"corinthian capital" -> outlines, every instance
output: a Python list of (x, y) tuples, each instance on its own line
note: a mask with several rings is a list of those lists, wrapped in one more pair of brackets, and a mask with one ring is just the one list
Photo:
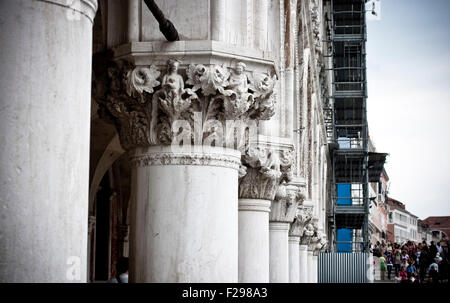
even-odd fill
[(326, 234), (321, 231), (320, 230), (317, 234), (318, 241), (317, 241), (315, 246), (314, 247), (314, 255), (318, 255), (319, 252), (324, 251), (327, 247), (328, 243), (327, 239)]
[(300, 188), (296, 186), (292, 185), (286, 185), (284, 184), (279, 186), (274, 200), (272, 201), (271, 206), (270, 218), (268, 219), (272, 222), (282, 222), (291, 223), (294, 221), (298, 206), (303, 203), (304, 195), (300, 192)]
[(312, 214), (310, 209), (308, 208), (301, 208), (303, 209), (299, 209), (297, 214), (291, 226), (289, 234), (292, 236), (296, 236), (303, 237), (306, 229), (306, 227), (310, 222), (312, 218)]
[[(119, 132), (122, 146), (126, 149), (172, 144), (180, 132), (187, 135), (188, 143), (200, 145), (215, 139), (215, 146), (226, 145), (222, 137), (224, 124), (226, 120), (253, 121), (268, 120), (274, 115), (276, 78), (263, 73), (248, 74), (245, 70), (245, 64), (240, 62), (233, 68), (215, 65), (190, 64), (187, 69), (185, 78), (179, 70), (181, 62), (177, 60), (168, 60), (167, 69), (162, 71), (153, 66), (135, 66), (123, 61), (111, 63), (106, 74), (94, 75), (94, 98), (99, 104), (104, 118), (108, 117), (116, 126)], [(215, 125), (209, 129), (205, 125)], [(195, 135), (199, 130), (200, 138)], [(180, 128), (179, 120), (183, 122)]]
[(268, 148), (256, 146), (250, 146), (242, 156), (242, 163), (245, 168), (240, 175), (239, 184), (239, 198), (255, 199), (274, 200), (279, 187), (281, 184), (289, 182), (292, 178), (292, 173), (291, 168), (293, 161), (292, 151), (276, 151)]

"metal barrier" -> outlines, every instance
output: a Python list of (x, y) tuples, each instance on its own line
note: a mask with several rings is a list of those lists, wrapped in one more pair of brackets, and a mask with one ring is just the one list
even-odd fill
[(369, 253), (320, 253), (318, 260), (318, 283), (373, 283), (374, 278), (373, 267), (373, 255)]

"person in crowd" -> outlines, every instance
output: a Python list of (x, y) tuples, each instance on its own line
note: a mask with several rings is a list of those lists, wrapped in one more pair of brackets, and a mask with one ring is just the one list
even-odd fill
[(422, 245), (422, 249), (419, 258), (419, 270), (420, 278), (423, 282), (425, 280), (427, 269), (429, 265), (428, 260), (429, 260), (428, 253), (428, 246), (426, 244)]
[(381, 280), (385, 280), (385, 274), (387, 270), (386, 260), (382, 255), (379, 259), (380, 264)]
[(386, 261), (388, 277), (388, 280), (391, 280), (391, 274), (393, 266), (393, 261), (392, 254), (388, 252), (387, 254)]
[(439, 267), (435, 260), (430, 266), (428, 272), (429, 277), (428, 282), (431, 283), (439, 283)]
[(394, 254), (393, 261), (395, 272), (396, 276), (399, 273), (401, 265), (401, 255), (399, 250), (397, 249), (396, 249)]
[(401, 283), (401, 279), (402, 280), (400, 276), (400, 271), (397, 273), (396, 274), (394, 278), (395, 283)]
[(434, 242), (435, 241), (431, 241), (431, 244), (429, 248), (429, 257), (430, 263), (432, 263), (438, 252), (437, 248)]
[(409, 254), (408, 256), (407, 251), (408, 250), (404, 249), (403, 248), (401, 258), (401, 262), (402, 266), (407, 267), (409, 263)]
[(392, 255), (393, 251), (392, 243), (388, 242), (387, 247), (387, 252)]
[(443, 249), (441, 245), (441, 244), (440, 240), (439, 242), (437, 242), (436, 246), (437, 250), (437, 254), (438, 252), (441, 256), (443, 253)]
[(407, 273), (411, 276), (415, 276), (416, 275), (416, 271), (415, 262), (412, 260), (409, 265), (408, 265), (406, 269)]
[(109, 283), (128, 283), (128, 269), (129, 263), (128, 258), (125, 258), (123, 257), (118, 259), (117, 265), (116, 276), (109, 280)]
[(401, 283), (407, 283), (408, 281), (408, 276), (404, 266), (401, 266), (401, 268), (399, 274), (401, 278)]

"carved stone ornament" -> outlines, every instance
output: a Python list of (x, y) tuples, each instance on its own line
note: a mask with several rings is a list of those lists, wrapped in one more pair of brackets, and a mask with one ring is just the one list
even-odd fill
[(307, 224), (305, 224), (303, 229), (301, 233), (301, 242), (300, 240), (301, 245), (310, 245), (311, 241), (313, 240), (314, 236), (316, 233), (316, 229), (312, 221), (312, 213), (311, 216)]
[(94, 231), (96, 223), (96, 217), (94, 216), (89, 216), (88, 221), (88, 233), (90, 234)]
[(307, 225), (311, 221), (312, 217), (312, 214), (311, 209), (307, 208), (301, 208), (296, 216), (293, 223), (291, 225), (289, 234), (290, 236), (294, 236), (303, 237), (305, 229)]
[[(162, 72), (153, 66), (133, 66), (126, 61), (111, 62), (106, 75), (94, 77), (94, 98), (99, 104), (101, 118), (109, 118), (116, 126), (119, 132), (122, 147), (128, 150), (138, 147), (146, 147), (160, 145), (171, 145), (174, 141), (175, 137), (186, 132), (192, 144), (200, 145), (207, 140), (219, 135), (216, 128), (205, 129), (205, 122), (215, 121), (223, 125), (226, 120), (240, 120), (244, 121), (253, 120), (257, 123), (261, 120), (267, 120), (274, 116), (276, 76), (260, 73), (248, 74), (245, 70), (245, 64), (241, 62), (237, 63), (234, 69), (216, 65), (191, 64), (185, 71), (185, 77), (179, 71), (180, 61), (170, 59), (167, 65), (167, 70)], [(195, 138), (195, 129), (200, 123), (200, 141)], [(180, 126), (173, 123), (180, 120), (185, 123)], [(196, 115), (200, 117), (200, 121), (195, 120)]]
[(294, 221), (298, 206), (302, 204), (305, 198), (305, 196), (300, 192), (300, 188), (296, 186), (283, 184), (279, 186), (275, 198), (271, 204), (271, 210), (269, 218), (270, 222), (282, 222), (291, 223)]
[(308, 250), (313, 251), (315, 250), (317, 245), (320, 241), (320, 238), (318, 232), (318, 226), (316, 222), (312, 222), (313, 230), (314, 228), (314, 233), (312, 237), (311, 236), (310, 241), (308, 246)]
[(293, 151), (276, 151), (264, 147), (254, 146), (249, 146), (242, 155), (242, 166), (239, 177), (239, 198), (254, 199), (274, 200), (279, 186), (284, 183), (290, 182), (293, 176), (292, 169), (292, 165), (294, 156)]
[(319, 74), (322, 69), (322, 60), (323, 62), (322, 53), (321, 33), (320, 31), (321, 21), (319, 11), (319, 7), (315, 0), (311, 0), (310, 3), (310, 13), (312, 24), (313, 47), (314, 51), (315, 51), (316, 65)]
[(318, 255), (319, 252), (326, 250), (328, 243), (326, 235), (322, 232), (320, 230), (317, 234), (318, 241), (317, 242), (314, 248), (314, 255)]

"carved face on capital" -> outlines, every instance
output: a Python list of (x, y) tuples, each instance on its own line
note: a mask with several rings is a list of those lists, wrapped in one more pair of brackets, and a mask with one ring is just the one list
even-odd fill
[(239, 75), (243, 73), (246, 67), (246, 65), (244, 63), (240, 62), (238, 63), (237, 63), (235, 71), (237, 72), (235, 73)]
[(173, 72), (177, 72), (179, 67), (180, 62), (177, 60), (170, 59), (168, 62), (168, 72), (172, 73)]

